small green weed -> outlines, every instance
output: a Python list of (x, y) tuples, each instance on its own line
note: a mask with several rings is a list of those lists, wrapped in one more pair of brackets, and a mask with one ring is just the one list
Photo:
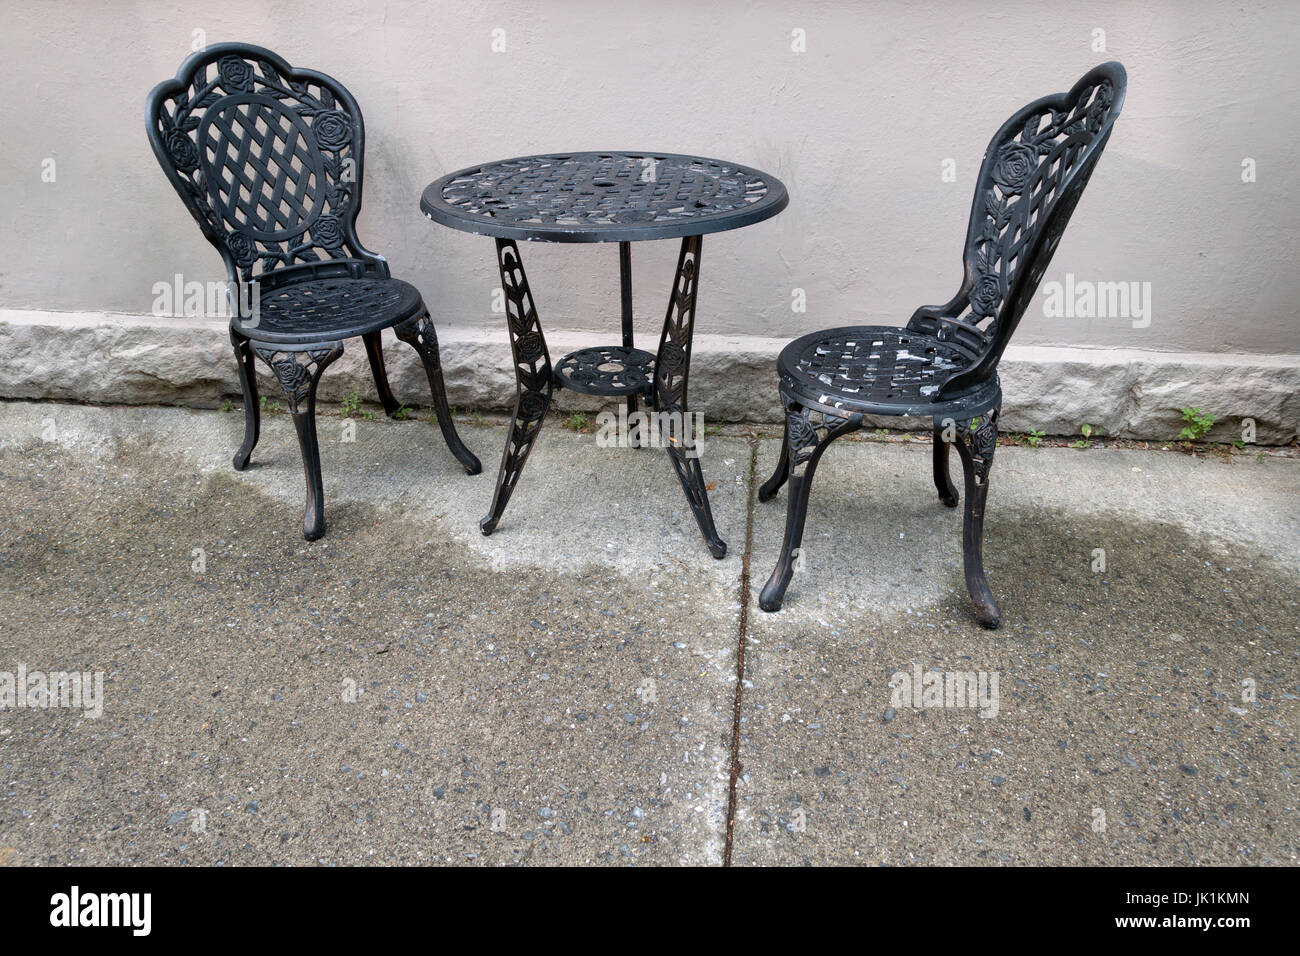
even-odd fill
[(1178, 438), (1185, 441), (1198, 441), (1204, 438), (1213, 426), (1216, 418), (1212, 415), (1204, 412), (1198, 407), (1189, 407), (1180, 409), (1184, 426), (1180, 431)]

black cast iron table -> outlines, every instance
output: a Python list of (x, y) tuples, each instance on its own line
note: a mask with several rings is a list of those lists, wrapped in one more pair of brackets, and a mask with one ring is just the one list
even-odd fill
[[(687, 385), (703, 235), (742, 227), (773, 217), (788, 205), (788, 194), (780, 181), (768, 174), (732, 163), (686, 155), (630, 152), (587, 152), (520, 157), (465, 169), (437, 179), (424, 190), (420, 206), (428, 218), (455, 229), (495, 237), (517, 383), (517, 400), (489, 514), (479, 522), (485, 536), (495, 531), (538, 434), (555, 388), (564, 387), (582, 393), (626, 398), (629, 416), (636, 411), (638, 396), (646, 396), (664, 435), (665, 445), (701, 531), (714, 558), (723, 558), (727, 547), (716, 531), (687, 415)], [(552, 365), (516, 241), (619, 242), (623, 345), (582, 349)], [(631, 278), (631, 241), (682, 238), (677, 270), (656, 355), (634, 348)]]

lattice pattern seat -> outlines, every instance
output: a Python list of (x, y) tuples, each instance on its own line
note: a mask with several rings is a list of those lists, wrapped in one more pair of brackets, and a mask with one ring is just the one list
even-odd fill
[(798, 384), (824, 404), (865, 411), (872, 406), (913, 406), (936, 401), (941, 383), (971, 362), (971, 356), (952, 343), (896, 327), (845, 327), (811, 333), (790, 344), (782, 352), (778, 364), (781, 375)]
[(359, 336), (400, 323), (420, 312), (423, 306), (420, 294), (412, 285), (397, 279), (380, 277), (353, 278), (338, 277), (306, 280), (268, 290), (258, 298), (259, 310), (256, 318), (236, 319), (236, 330), (259, 340), (278, 342), (304, 341)]
[(837, 328), (808, 334), (790, 344), (779, 357), (780, 396), (786, 413), (785, 436), (776, 470), (759, 491), (759, 500), (770, 500), (788, 479), (790, 491), (781, 556), (758, 600), (763, 611), (780, 609), (800, 552), (812, 477), (825, 450), (835, 439), (863, 427), (868, 415), (930, 417), (933, 437), (933, 480), (942, 503), (955, 508), (959, 497), (949, 474), (949, 447), (957, 447), (965, 475), (964, 564), (967, 587), (982, 625), (996, 628), (1002, 616), (986, 580), (982, 560), (983, 516), (1002, 400), (997, 364), (1050, 262), (1068, 222), (1108, 140), (1125, 98), (1126, 72), (1114, 61), (1090, 70), (1066, 93), (1044, 97), (1025, 106), (1004, 123), (987, 147), (976, 184), (966, 240), (963, 283), (949, 303), (918, 308), (904, 328), (875, 327)]
[[(270, 50), (243, 43), (214, 44), (189, 56), (175, 77), (156, 86), (146, 101), (147, 131), (155, 156), (205, 237), (221, 252), (229, 281), (239, 289), (229, 329), (244, 399), (245, 437), (232, 462), (238, 471), (246, 467), (260, 435), (260, 403), (253, 359), (263, 359), (277, 378), (298, 432), (307, 486), (302, 535), (309, 541), (324, 535), (323, 489), (315, 421), (315, 391), (325, 369), (342, 354), (345, 338), (362, 337), (380, 399), (390, 417), (402, 410), (387, 381), (379, 331), (390, 327), (421, 356), (444, 441), (470, 475), (482, 467), (457, 434), (447, 405), (435, 329), (417, 289), (391, 277), (386, 260), (362, 246), (354, 225), (361, 203), (364, 127), (359, 107), (345, 87), (321, 72), (295, 69)], [(257, 311), (242, 314), (253, 294)]]

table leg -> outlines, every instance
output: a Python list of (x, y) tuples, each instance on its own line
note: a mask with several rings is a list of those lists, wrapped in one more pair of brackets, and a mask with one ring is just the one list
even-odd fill
[(702, 534), (713, 556), (719, 559), (725, 556), (727, 545), (718, 535), (713, 521), (690, 420), (687, 413), (687, 384), (695, 311), (702, 236), (687, 236), (682, 242), (677, 271), (656, 359), (653, 404), (666, 447)]
[(513, 240), (497, 239), (496, 245), (502, 285), (505, 296), (508, 326), (517, 383), (516, 403), (489, 514), (479, 521), (483, 535), (490, 535), (495, 529), (518, 481), (525, 463), (542, 425), (553, 391), (552, 366), (517, 246)]

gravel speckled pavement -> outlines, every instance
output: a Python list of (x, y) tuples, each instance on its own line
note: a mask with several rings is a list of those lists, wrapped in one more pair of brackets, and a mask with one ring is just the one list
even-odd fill
[[(0, 672), (103, 672), (102, 716), (71, 708), (0, 708), (0, 865), (90, 864), (437, 863), (1295, 864), (1300, 857), (1300, 459), (1262, 454), (1199, 458), (1176, 452), (1000, 447), (993, 467), (984, 553), (1006, 624), (986, 632), (971, 617), (961, 577), (960, 512), (942, 507), (931, 484), (929, 442), (840, 441), (815, 478), (803, 562), (780, 613), (762, 614), (756, 600), (779, 546), (786, 496), (759, 505), (753, 491), (774, 465), (778, 442), (736, 432), (711, 437), (702, 460), (728, 557), (710, 558), (662, 451), (598, 448), (594, 437), (548, 422), (496, 535), (479, 535), (505, 433), (501, 422), (458, 425), (486, 472), (467, 478), (428, 421), (359, 420), (350, 443), (335, 409), (320, 410), (328, 536), (310, 544), (301, 539), (302, 474), (289, 416), (269, 413), (249, 471), (229, 467), (243, 427), (239, 412), (0, 403)], [(996, 707), (902, 705), (898, 676), (937, 671), (997, 681)]]

